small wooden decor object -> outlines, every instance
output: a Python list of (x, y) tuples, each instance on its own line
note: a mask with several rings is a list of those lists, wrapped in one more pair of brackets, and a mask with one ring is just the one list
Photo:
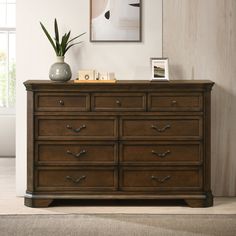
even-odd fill
[(73, 81), (76, 83), (116, 83), (115, 74), (111, 72), (98, 72), (95, 70), (81, 70), (79, 71), (78, 72), (78, 78), (75, 80)]
[(74, 79), (74, 83), (116, 83), (116, 80), (80, 80), (76, 79), (75, 81)]

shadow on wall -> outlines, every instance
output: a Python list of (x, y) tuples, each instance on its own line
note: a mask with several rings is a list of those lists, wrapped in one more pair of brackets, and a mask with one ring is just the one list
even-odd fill
[(183, 70), (183, 66), (178, 64), (171, 64), (171, 61), (169, 64), (169, 76), (170, 80), (183, 80), (184, 76)]

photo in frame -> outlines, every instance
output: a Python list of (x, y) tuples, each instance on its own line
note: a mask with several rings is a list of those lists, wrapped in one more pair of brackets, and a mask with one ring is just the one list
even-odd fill
[(151, 58), (151, 80), (154, 81), (169, 81), (169, 67), (168, 58)]
[(140, 0), (90, 0), (90, 41), (93, 42), (141, 42), (141, 21), (142, 1)]

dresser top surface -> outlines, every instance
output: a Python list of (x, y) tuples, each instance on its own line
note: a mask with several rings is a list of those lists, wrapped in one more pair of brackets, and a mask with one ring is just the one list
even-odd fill
[(160, 81), (140, 80), (117, 80), (117, 82), (115, 83), (105, 83), (97, 82), (96, 84), (96, 80), (94, 83), (74, 83), (74, 81), (73, 80), (69, 80), (71, 81), (60, 83), (62, 82), (56, 82), (49, 80), (28, 80), (23, 83), (26, 85), (56, 85), (73, 86), (88, 85), (93, 86), (94, 84), (99, 85), (108, 85), (112, 86), (119, 85), (129, 85), (133, 84), (142, 85), (156, 85), (154, 84), (163, 85), (175, 85), (179, 84), (182, 85), (186, 85), (191, 84), (191, 85), (195, 84), (206, 85), (206, 84), (211, 85), (215, 83), (209, 80), (178, 80)]
[(208, 80), (171, 80), (166, 82), (158, 81), (153, 82), (149, 80), (119, 80), (115, 83), (103, 83), (99, 82), (89, 83), (76, 83), (72, 80), (67, 82), (55, 82), (48, 80), (29, 80), (24, 82), (24, 84), (27, 90), (82, 90), (80, 89), (87, 90), (110, 90), (123, 89), (127, 90), (132, 89), (130, 90), (144, 89), (153, 90), (160, 89), (185, 89), (183, 88), (192, 89), (206, 89), (210, 91), (215, 82)]

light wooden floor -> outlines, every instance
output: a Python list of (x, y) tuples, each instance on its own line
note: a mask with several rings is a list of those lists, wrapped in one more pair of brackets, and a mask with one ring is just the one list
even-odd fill
[(182, 205), (174, 206), (160, 206), (162, 205), (154, 206), (124, 206), (120, 205), (90, 206), (87, 204), (84, 206), (80, 204), (79, 206), (56, 206), (48, 208), (40, 209), (36, 209), (25, 207), (23, 202), (23, 198), (15, 196), (15, 158), (0, 158), (0, 215), (7, 214), (68, 214), (72, 213), (77, 214), (91, 214), (110, 213), (133, 214), (236, 214), (236, 198), (215, 198), (215, 202), (214, 207), (208, 208), (190, 208), (186, 206)]

